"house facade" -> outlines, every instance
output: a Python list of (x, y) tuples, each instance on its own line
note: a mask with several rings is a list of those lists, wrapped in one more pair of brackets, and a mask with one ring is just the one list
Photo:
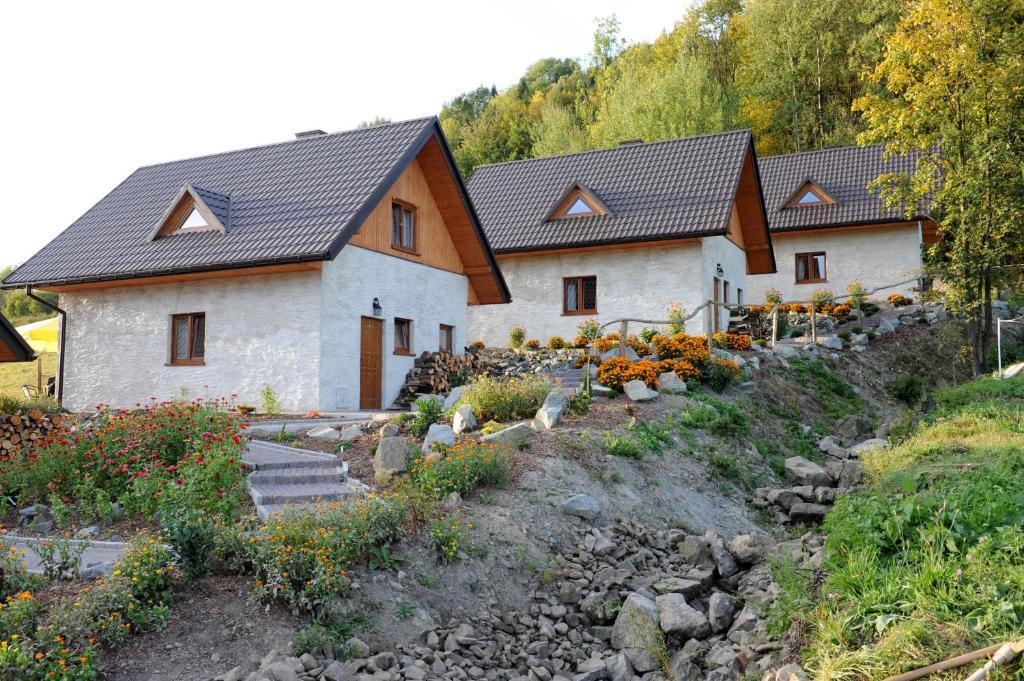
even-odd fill
[[(776, 256), (777, 272), (749, 277), (750, 303), (764, 303), (766, 290), (777, 289), (786, 301), (807, 301), (814, 290), (827, 289), (837, 295), (844, 295), (850, 282), (858, 281), (869, 289), (919, 277), (922, 270), (922, 248), (935, 241), (936, 228), (923, 207), (908, 218), (903, 208), (887, 206), (877, 191), (869, 189), (869, 184), (884, 173), (899, 172), (914, 173), (917, 156), (895, 156), (885, 159), (883, 145), (864, 147), (851, 147), (760, 158), (760, 167), (771, 235)], [(919, 285), (916, 281), (879, 292), (881, 299), (894, 292), (912, 296)]]
[(58, 292), (66, 324), (64, 404), (73, 410), (88, 410), (102, 403), (124, 408), (156, 398), (237, 395), (237, 400), (258, 405), (262, 388), (269, 385), (286, 411), (384, 409), (397, 397), (415, 356), (424, 351), (460, 351), (468, 341), (468, 307), (509, 302), (509, 293), (461, 181), (437, 120), (428, 118), (332, 134), (302, 132), (295, 141), (141, 168), (3, 282), (5, 288), (29, 287)]
[[(669, 306), (679, 302), (688, 312), (710, 299), (733, 304), (747, 301), (748, 279), (754, 274), (775, 272), (752, 136), (747, 130), (663, 142), (625, 144), (616, 148), (478, 167), (467, 187), (512, 293), (513, 303), (469, 309), (469, 336), (491, 345), (507, 345), (511, 327), (522, 324), (528, 337), (544, 342), (554, 335), (571, 341), (581, 320), (595, 318), (602, 324), (622, 318), (665, 320)], [(720, 308), (710, 321), (715, 330), (728, 328), (729, 311)], [(686, 324), (689, 333), (702, 333), (706, 318), (701, 314)]]

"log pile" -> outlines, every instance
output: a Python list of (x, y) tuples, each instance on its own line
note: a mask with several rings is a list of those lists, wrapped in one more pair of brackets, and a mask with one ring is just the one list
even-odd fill
[(34, 442), (45, 438), (58, 432), (64, 428), (67, 417), (61, 414), (47, 414), (39, 410), (33, 410), (27, 413), (6, 415), (0, 415), (0, 454), (13, 454)]
[(446, 395), (452, 390), (454, 378), (461, 377), (461, 381), (456, 381), (457, 385), (478, 373), (479, 359), (475, 353), (460, 355), (444, 352), (434, 353), (424, 352), (414, 360), (414, 365), (407, 374), (405, 383), (395, 403), (398, 408), (407, 408), (423, 395), (434, 394)]

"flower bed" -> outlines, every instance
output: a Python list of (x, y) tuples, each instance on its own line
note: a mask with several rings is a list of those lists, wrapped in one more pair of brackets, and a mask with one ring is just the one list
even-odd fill
[(415, 486), (438, 501), (452, 492), (465, 496), (481, 486), (499, 486), (506, 483), (510, 474), (512, 458), (510, 451), (505, 447), (468, 440), (463, 440), (439, 453), (433, 453), (419, 457), (414, 461), (410, 470), (410, 479)]
[(632, 361), (622, 357), (615, 357), (602, 362), (598, 369), (598, 380), (601, 384), (616, 390), (622, 390), (625, 384), (633, 380), (640, 380), (653, 389), (658, 388), (658, 371), (656, 363), (649, 360)]
[[(601, 362), (598, 368), (597, 379), (601, 384), (616, 390), (622, 390), (624, 385), (631, 380), (640, 380), (653, 389), (658, 388), (658, 375), (671, 371), (684, 380), (699, 380), (707, 383), (719, 391), (739, 378), (742, 372), (734, 361), (713, 357), (708, 350), (705, 338), (681, 333), (671, 335), (655, 335), (652, 339), (659, 359), (655, 361), (647, 360), (632, 361), (626, 358), (616, 357)], [(752, 343), (750, 336), (745, 334), (721, 333), (715, 335), (714, 340), (718, 345), (734, 350), (748, 350)]]
[(506, 422), (532, 417), (550, 392), (551, 386), (547, 381), (535, 376), (518, 377), (503, 381), (491, 376), (481, 376), (472, 380), (464, 389), (459, 403), (470, 405), (477, 419), (481, 422), (491, 421)]
[(240, 415), (229, 410), (223, 401), (205, 402), (166, 402), (132, 410), (101, 410), (93, 424), (76, 432), (56, 435), (41, 441), (35, 447), (15, 454), (0, 456), (0, 493), (25, 502), (48, 499), (56, 507), (75, 505), (85, 517), (102, 513), (117, 501), (127, 513), (149, 517), (158, 512), (171, 512), (185, 508), (214, 515), (235, 516), (244, 493), (241, 460)]

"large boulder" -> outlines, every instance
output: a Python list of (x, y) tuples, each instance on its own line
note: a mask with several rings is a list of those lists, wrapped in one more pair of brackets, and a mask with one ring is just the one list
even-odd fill
[(617, 344), (616, 346), (607, 351), (601, 355), (601, 361), (603, 362), (610, 359), (621, 356), (632, 361), (636, 361), (640, 359), (638, 353), (628, 346), (625, 347), (625, 352), (620, 352), (620, 348)]
[(687, 385), (674, 371), (669, 371), (660, 374), (658, 378), (661, 391), (672, 394), (686, 393), (688, 389)]
[(718, 633), (728, 630), (731, 626), (737, 610), (736, 604), (733, 598), (722, 592), (715, 591), (710, 597), (708, 601), (708, 620), (711, 626), (713, 632)]
[(407, 440), (402, 437), (395, 436), (382, 438), (375, 453), (373, 464), (375, 472), (379, 475), (403, 472), (407, 470), (409, 456), (411, 449)]
[(677, 637), (684, 641), (691, 638), (705, 638), (711, 633), (711, 626), (706, 616), (701, 612), (690, 606), (681, 594), (669, 593), (657, 597), (656, 604), (659, 616), (659, 624), (664, 633)]
[(358, 424), (353, 424), (341, 430), (339, 437), (340, 441), (348, 442), (360, 439), (364, 433), (362, 427)]
[(629, 648), (648, 649), (659, 636), (658, 629), (658, 609), (655, 602), (649, 598), (638, 593), (630, 593), (622, 605), (614, 623), (610, 641), (613, 648), (618, 649)]
[(500, 431), (482, 436), (481, 441), (493, 444), (512, 446), (518, 446), (526, 444), (534, 437), (535, 433), (530, 423), (525, 422), (521, 422), (508, 427)]
[(549, 430), (555, 427), (560, 421), (568, 405), (568, 398), (565, 393), (559, 390), (549, 393), (541, 407), (537, 412), (532, 425), (535, 430)]
[(464, 432), (474, 430), (478, 425), (471, 406), (467, 404), (459, 406), (454, 415), (452, 421), (452, 427), (455, 434), (460, 434)]
[(833, 350), (843, 350), (843, 341), (839, 336), (831, 335), (829, 336), (821, 337), (818, 339), (818, 343), (821, 347)]
[(821, 522), (829, 510), (828, 506), (816, 503), (800, 502), (793, 505), (789, 511), (789, 516), (792, 521), (797, 522)]
[(871, 420), (865, 416), (857, 414), (848, 414), (836, 422), (834, 432), (845, 442), (852, 442), (857, 440), (862, 434), (870, 432), (873, 427)]
[(799, 351), (795, 345), (780, 342), (775, 345), (774, 353), (780, 357), (785, 358), (797, 357)]
[(877, 332), (880, 334), (885, 334), (894, 332), (899, 327), (901, 323), (898, 318), (888, 318), (881, 320), (877, 328)]
[(682, 562), (699, 567), (710, 568), (715, 566), (713, 558), (708, 544), (704, 537), (693, 535), (687, 535), (678, 545), (677, 550)]
[(452, 389), (452, 390), (444, 400), (443, 404), (443, 408), (446, 412), (455, 406), (460, 400), (464, 390), (464, 386), (458, 386)]
[(760, 535), (748, 534), (742, 534), (736, 536), (728, 545), (729, 552), (741, 563), (747, 565), (751, 565), (760, 562), (764, 556), (767, 550), (766, 543)]
[(803, 457), (795, 456), (785, 459), (784, 466), (785, 476), (787, 480), (798, 485), (821, 486), (829, 486), (833, 482), (827, 472), (819, 465)]
[(643, 381), (635, 379), (626, 383), (623, 387), (623, 391), (630, 400), (637, 402), (651, 401), (659, 396), (658, 392), (649, 388)]
[(728, 578), (736, 574), (739, 570), (735, 558), (727, 549), (724, 541), (717, 533), (712, 530), (708, 530), (705, 534), (705, 540), (707, 541), (712, 558), (719, 573), (724, 578)]
[(559, 504), (559, 508), (563, 513), (591, 520), (597, 517), (602, 512), (602, 507), (599, 501), (595, 498), (586, 494), (575, 494)]
[(421, 451), (425, 453), (432, 451), (435, 444), (438, 444), (450, 446), (455, 444), (456, 440), (456, 436), (452, 427), (446, 424), (435, 423), (431, 425), (421, 447)]
[(883, 438), (871, 438), (855, 445), (849, 449), (849, 452), (852, 456), (859, 457), (878, 449), (882, 449), (888, 447), (889, 441)]
[(335, 429), (329, 426), (317, 426), (305, 432), (308, 437), (327, 441), (336, 441), (341, 439), (341, 434)]

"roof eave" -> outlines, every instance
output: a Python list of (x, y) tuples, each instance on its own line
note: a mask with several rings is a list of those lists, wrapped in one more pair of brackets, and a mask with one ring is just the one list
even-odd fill
[(11, 354), (15, 356), (15, 362), (25, 362), (34, 360), (37, 356), (33, 350), (22, 337), (10, 321), (0, 313), (0, 343), (7, 347)]

